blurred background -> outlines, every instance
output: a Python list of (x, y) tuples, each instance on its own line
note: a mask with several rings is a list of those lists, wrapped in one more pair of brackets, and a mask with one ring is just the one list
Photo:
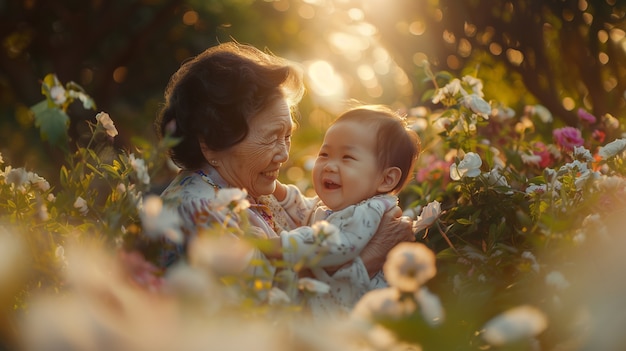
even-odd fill
[(71, 136), (76, 139), (85, 128), (85, 120), (92, 120), (99, 110), (109, 113), (120, 133), (116, 140), (118, 148), (130, 148), (133, 136), (154, 140), (153, 123), (169, 76), (188, 58), (219, 42), (234, 40), (255, 45), (302, 64), (306, 71), (307, 94), (301, 106), (300, 130), (296, 134), (290, 162), (282, 176), (295, 183), (306, 181), (311, 158), (315, 155), (324, 129), (350, 98), (369, 103), (386, 103), (410, 115), (427, 115), (430, 106), (427, 91), (434, 87), (423, 72), (427, 61), (432, 72), (450, 71), (458, 76), (468, 73), (485, 81), (485, 95), (518, 111), (528, 104), (541, 104), (550, 110), (559, 124), (575, 126), (579, 121), (575, 114), (580, 107), (598, 116), (608, 113), (622, 120), (625, 116), (626, 66), (626, 0), (614, 0), (294, 0), (0, 0), (0, 152), (6, 164), (34, 170), (54, 184), (62, 156), (41, 139), (29, 108), (42, 100), (41, 81), (47, 73), (55, 73), (63, 84), (72, 81), (83, 87), (98, 105), (94, 112), (76, 106), (69, 110)]

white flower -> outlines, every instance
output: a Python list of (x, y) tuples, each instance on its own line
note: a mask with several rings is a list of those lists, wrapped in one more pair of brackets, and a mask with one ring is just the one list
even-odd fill
[(541, 194), (545, 193), (547, 190), (547, 185), (545, 184), (541, 184), (539, 185), (535, 184), (531, 184), (525, 189), (526, 194), (536, 193)]
[(464, 177), (477, 177), (480, 173), (480, 168), (482, 165), (482, 161), (479, 155), (473, 152), (468, 152), (470, 153), (465, 154), (464, 159), (460, 161), (458, 165), (454, 163), (450, 165), (450, 176), (452, 180), (459, 180)]
[(605, 160), (610, 158), (622, 152), (626, 149), (626, 139), (622, 138), (623, 139), (617, 139), (599, 148), (598, 153), (600, 157)]
[(28, 172), (27, 177), (28, 175), (28, 181), (33, 185), (37, 187), (42, 191), (46, 191), (50, 189), (50, 185), (48, 181), (42, 177), (32, 172)]
[(540, 120), (544, 123), (549, 123), (553, 121), (553, 117), (550, 111), (545, 107), (541, 105), (535, 105), (531, 107), (531, 112), (539, 117)]
[(247, 193), (246, 189), (232, 188), (219, 189), (216, 195), (216, 198), (212, 205), (215, 210), (220, 211), (224, 211), (227, 209), (232, 209), (236, 213), (244, 210), (250, 207), (250, 203), (247, 199)]
[(93, 100), (86, 94), (82, 92), (73, 90), (69, 90), (69, 95), (70, 97), (80, 99), (78, 100), (82, 102), (84, 109), (89, 110), (95, 107), (95, 104)]
[(536, 259), (536, 258), (532, 252), (528, 251), (524, 251), (521, 256), (523, 258), (531, 262), (531, 267), (533, 270), (533, 271), (537, 272), (540, 270), (540, 266)]
[(7, 184), (12, 184), (16, 189), (25, 190), (24, 186), (28, 181), (28, 172), (23, 168), (17, 168), (13, 169), (10, 165), (5, 168), (5, 180)]
[(142, 207), (140, 211), (140, 216), (143, 228), (147, 235), (154, 237), (164, 236), (176, 243), (181, 243), (183, 239), (183, 235), (180, 230), (181, 222), (178, 212), (168, 207), (163, 205), (162, 199), (156, 195), (149, 195), (144, 199)]
[(50, 88), (50, 96), (54, 103), (59, 106), (63, 105), (66, 101), (67, 100), (66, 91), (61, 85), (55, 85)]
[(75, 207), (79, 211), (81, 215), (85, 216), (88, 212), (89, 211), (86, 200), (79, 196), (75, 201), (73, 204), (74, 209)]
[[(504, 187), (510, 188), (510, 187), (506, 179), (500, 172), (500, 171), (499, 167), (494, 167), (491, 171), (485, 174), (487, 181), (491, 186)], [(505, 193), (510, 195), (514, 192), (510, 190)]]
[(436, 275), (435, 254), (425, 244), (414, 242), (402, 242), (393, 248), (388, 254), (387, 259), (383, 267), (383, 271), (389, 285), (405, 292), (414, 292), (418, 290), (421, 285)]
[(547, 285), (552, 286), (560, 290), (564, 290), (570, 286), (570, 284), (565, 278), (561, 272), (556, 271), (552, 271), (546, 275), (545, 280), (545, 281)]
[(324, 282), (311, 278), (306, 277), (298, 279), (298, 288), (303, 291), (312, 293), (321, 294), (328, 294), (330, 291), (330, 286)]
[(150, 184), (150, 177), (148, 173), (147, 167), (144, 160), (140, 158), (136, 158), (135, 155), (131, 153), (128, 157), (129, 157), (129, 161), (132, 167), (135, 171), (137, 175), (137, 177), (142, 183), (147, 185)]
[(594, 180), (599, 178), (600, 176), (598, 172), (595, 172), (588, 169), (581, 171), (576, 177), (575, 181), (575, 185), (578, 190), (581, 190), (586, 183), (590, 180)]
[(101, 125), (105, 130), (107, 134), (111, 137), (114, 137), (119, 134), (113, 122), (108, 113), (103, 112), (99, 112), (96, 116), (97, 123)]
[(575, 146), (574, 148), (573, 155), (575, 159), (580, 160), (584, 162), (591, 162), (594, 160), (592, 155), (590, 151), (583, 146)]
[(511, 309), (491, 319), (485, 324), (482, 336), (485, 341), (494, 346), (501, 346), (511, 342), (518, 341), (527, 338), (531, 338), (541, 333), (546, 329), (548, 324), (546, 315), (537, 308), (527, 305), (523, 305)]
[(374, 321), (379, 318), (388, 319), (399, 319), (413, 314), (417, 308), (416, 302), (412, 299), (401, 299), (401, 293), (397, 288), (390, 287), (388, 288), (375, 289), (366, 293), (356, 304), (351, 313), (351, 319), (363, 321)]
[(475, 77), (468, 75), (467, 75), (462, 78), (462, 81), (470, 86), (472, 90), (472, 92), (480, 97), (484, 97), (483, 90), (483, 85), (482, 80), (479, 79)]
[(447, 98), (452, 98), (459, 93), (462, 89), (460, 80), (455, 78), (445, 86), (442, 88), (438, 89), (433, 97), (432, 102), (436, 104)]
[(1, 152), (0, 154), (0, 164), (3, 164), (4, 162)]
[(422, 209), (421, 213), (417, 216), (416, 220), (413, 224), (413, 231), (418, 232), (431, 226), (437, 219), (441, 213), (441, 205), (437, 200), (430, 202), (427, 206)]
[(488, 119), (491, 112), (491, 106), (484, 99), (479, 96), (475, 94), (471, 94), (463, 98), (463, 104), (467, 107), (473, 112), (481, 116), (485, 119)]
[(430, 292), (426, 287), (422, 287), (414, 295), (419, 305), (421, 313), (423, 317), (429, 325), (434, 326), (440, 325), (445, 320), (445, 314), (440, 300), (438, 296)]
[(534, 155), (536, 154), (531, 155), (524, 153), (520, 154), (523, 163), (527, 165), (539, 166), (542, 159), (540, 155)]

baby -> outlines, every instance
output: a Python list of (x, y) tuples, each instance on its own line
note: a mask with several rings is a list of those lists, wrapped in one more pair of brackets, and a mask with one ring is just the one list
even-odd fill
[[(302, 226), (311, 226), (320, 221), (326, 221), (339, 230), (325, 239), (333, 242), (327, 246), (329, 252), (323, 252), (324, 259), (311, 267), (315, 278), (328, 284), (331, 288), (328, 294), (315, 295), (307, 302), (313, 314), (318, 316), (345, 312), (349, 312), (356, 302), (369, 290), (387, 285), (380, 271), (371, 279), (358, 255), (376, 232), (383, 214), (397, 205), (397, 195), (407, 183), (420, 150), (419, 138), (415, 132), (407, 127), (404, 119), (388, 108), (380, 105), (368, 105), (351, 109), (339, 116), (327, 131), (312, 171), (313, 185), (317, 195), (312, 198), (303, 196), (296, 186), (277, 184), (274, 196), (294, 222)], [(282, 239), (296, 243), (294, 250), (284, 252), (283, 256), (292, 262), (298, 257), (305, 257), (304, 250), (310, 250), (314, 240), (308, 227), (303, 227), (287, 232)], [(356, 260), (349, 270), (343, 269), (331, 277), (321, 268), (345, 263)]]

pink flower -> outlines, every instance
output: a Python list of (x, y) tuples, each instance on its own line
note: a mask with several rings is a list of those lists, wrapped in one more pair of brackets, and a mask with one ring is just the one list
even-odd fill
[(151, 292), (155, 292), (160, 291), (164, 283), (160, 269), (145, 259), (143, 255), (137, 251), (132, 251), (128, 252), (123, 250), (118, 251), (118, 260), (123, 270), (131, 280), (133, 282), (139, 286), (144, 288)]
[(429, 155), (421, 161), (421, 166), (417, 170), (415, 176), (416, 181), (419, 183), (441, 179), (446, 180), (449, 173), (450, 162), (443, 160), (439, 159), (433, 155)]
[(582, 146), (584, 143), (580, 130), (573, 127), (562, 127), (564, 128), (555, 129), (553, 132), (553, 137), (557, 145), (558, 145), (563, 149), (571, 151), (577, 146)]
[(543, 142), (536, 142), (534, 145), (534, 149), (533, 153), (541, 158), (541, 159), (537, 165), (541, 168), (545, 168), (551, 166), (555, 160), (554, 156)]
[(579, 108), (577, 112), (577, 114), (580, 120), (587, 123), (592, 124), (596, 122), (596, 117), (591, 114), (583, 109), (584, 108)]

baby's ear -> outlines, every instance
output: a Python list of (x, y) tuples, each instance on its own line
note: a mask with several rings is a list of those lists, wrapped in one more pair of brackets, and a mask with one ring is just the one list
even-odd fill
[(380, 193), (388, 193), (392, 191), (397, 185), (402, 175), (402, 171), (397, 167), (388, 167), (383, 171), (382, 175), (382, 179), (380, 184), (377, 190)]

